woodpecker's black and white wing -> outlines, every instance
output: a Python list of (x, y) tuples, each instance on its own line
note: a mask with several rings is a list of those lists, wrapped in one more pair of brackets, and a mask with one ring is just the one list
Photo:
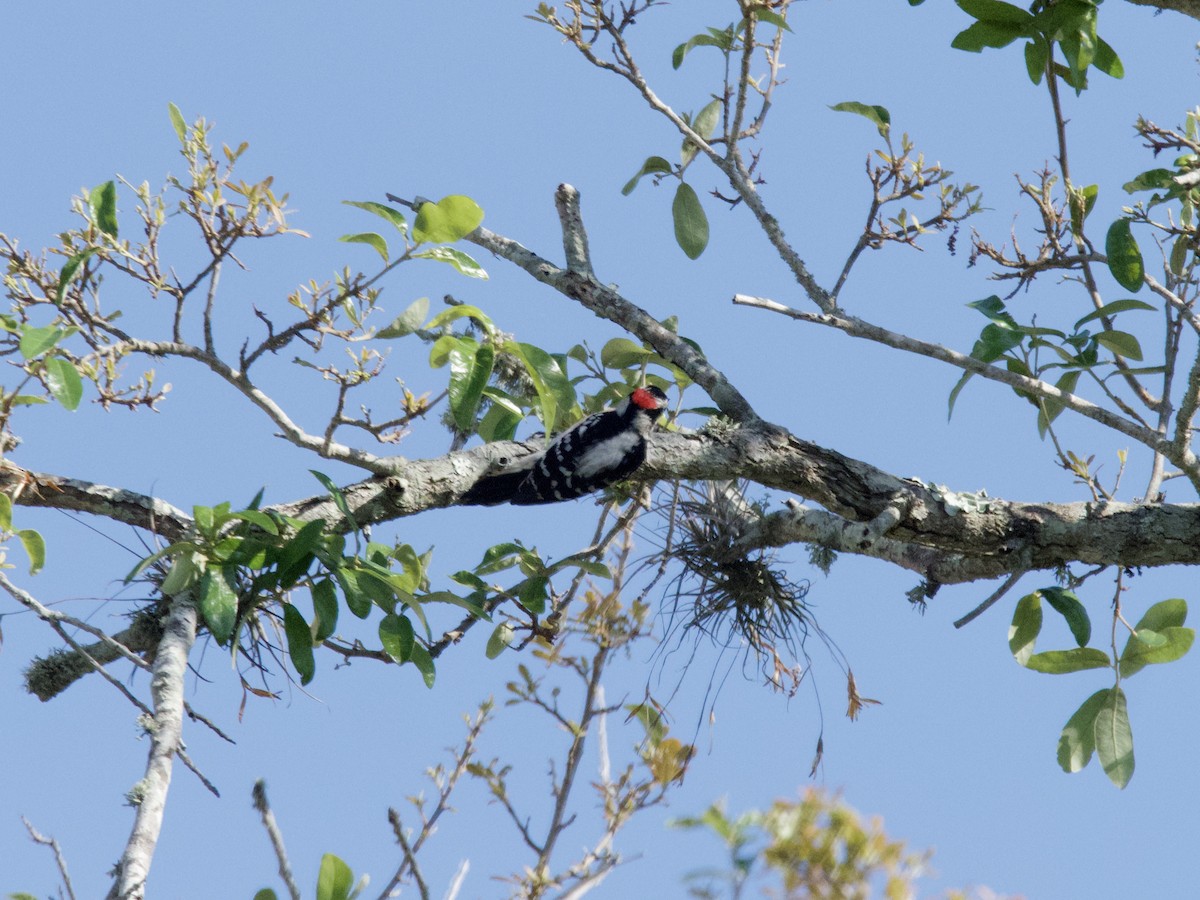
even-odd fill
[(590, 415), (560, 435), (543, 451), (518, 460), (512, 469), (480, 479), (458, 502), (465, 504), (492, 505), (507, 502), (517, 505), (545, 504), (573, 499), (604, 488), (633, 474), (645, 460), (648, 436), (666, 405), (666, 396), (658, 387), (649, 386), (636, 389), (614, 409)]
[(519, 486), (511, 501), (515, 506), (557, 502), (576, 498), (605, 488), (632, 475), (644, 462), (646, 455), (646, 439), (665, 406), (666, 396), (657, 387), (637, 388), (614, 409), (589, 416), (555, 440)]
[(514, 505), (532, 505), (573, 499), (603, 488), (629, 475), (645, 460), (645, 439), (627, 427), (616, 410), (590, 415), (554, 441), (518, 487), (511, 501)]

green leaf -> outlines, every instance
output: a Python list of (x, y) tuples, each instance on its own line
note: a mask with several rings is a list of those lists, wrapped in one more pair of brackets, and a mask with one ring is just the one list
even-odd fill
[(168, 109), (170, 121), (179, 141), (185, 144), (188, 130), (185, 119), (177, 105), (172, 102), (168, 102)]
[(639, 170), (623, 187), (621, 193), (627, 196), (635, 189), (643, 176), (651, 174), (670, 174), (671, 166), (667, 160), (659, 156), (649, 156)]
[(421, 674), (427, 687), (433, 689), (436, 677), (434, 662), (427, 649), (422, 643), (415, 642), (409, 659)]
[(373, 201), (354, 201), (344, 200), (343, 204), (362, 209), (382, 218), (389, 222), (403, 234), (407, 234), (407, 222), (405, 216), (400, 212), (392, 207)]
[(1020, 25), (998, 22), (977, 21), (954, 37), (951, 43), (952, 48), (977, 53), (986, 48), (1001, 48), (1026, 35), (1026, 29)]
[(1097, 341), (1115, 354), (1134, 361), (1141, 361), (1143, 356), (1140, 344), (1135, 336), (1126, 332), (1114, 330), (1105, 330), (1096, 335)]
[(45, 363), (47, 381), (50, 392), (63, 407), (71, 411), (77, 409), (81, 399), (83, 390), (81, 378), (75, 366), (66, 359), (58, 355), (47, 359)]
[(452, 243), (468, 235), (480, 225), (484, 216), (483, 210), (471, 198), (461, 195), (451, 195), (441, 199), (436, 203), (426, 202), (420, 206), (413, 229), (413, 238), (418, 243)]
[(29, 573), (33, 575), (38, 573), (45, 566), (46, 550), (45, 540), (38, 531), (31, 529), (20, 529), (16, 533), (30, 561)]
[(1131, 220), (1127, 218), (1120, 218), (1111, 225), (1106, 235), (1106, 252), (1109, 268), (1115, 280), (1125, 289), (1135, 293), (1141, 289), (1145, 273), (1143, 259), (1137, 244), (1131, 232)]
[(12, 531), (12, 499), (6, 494), (0, 492), (0, 533), (6, 534)]
[[(1049, 426), (1061, 413), (1065, 407), (1065, 403), (1059, 399), (1042, 397), (1037, 400), (1039, 409), (1037, 425), (1040, 437), (1044, 438)], [(1073, 394), (1081, 374), (1080, 370), (1071, 370), (1064, 373), (1057, 381), (1055, 386), (1066, 394)], [(1018, 395), (1024, 395), (1022, 391), (1017, 390)]]
[(340, 513), (352, 527), (357, 528), (357, 523), (343, 491), (331, 478), (317, 470), (309, 469), (310, 473), (321, 483), (333, 500)]
[(89, 258), (99, 252), (99, 248), (92, 247), (70, 257), (64, 265), (60, 273), (56, 294), (56, 304), (61, 306), (67, 287), (83, 264)]
[(1011, 653), (1019, 664), (1026, 665), (1033, 652), (1037, 638), (1041, 630), (1043, 618), (1040, 593), (1036, 591), (1022, 598), (1016, 605), (1009, 631), (1008, 639)]
[(601, 364), (606, 368), (619, 369), (638, 366), (658, 357), (656, 353), (626, 338), (613, 338), (606, 343), (601, 350), (600, 355)]
[(1124, 77), (1124, 69), (1120, 58), (1109, 44), (1097, 36), (1095, 54), (1091, 64), (1097, 69), (1115, 79), (1120, 79)]
[(279, 535), (278, 523), (270, 516), (254, 508), (233, 512), (230, 518), (241, 520), (270, 535)]
[(1066, 589), (1056, 586), (1040, 589), (1042, 596), (1066, 621), (1079, 647), (1084, 647), (1090, 639), (1091, 633), (1091, 623), (1085, 607), (1074, 593)]
[(318, 876), (316, 895), (316, 900), (349, 900), (353, 884), (353, 875), (351, 869), (337, 856), (326, 853), (322, 858)]
[(1183, 276), (1187, 265), (1187, 256), (1190, 248), (1189, 243), (1188, 236), (1184, 233), (1176, 239), (1172, 247), (1169, 260), (1170, 271), (1177, 276)]
[(281, 586), (289, 587), (306, 572), (314, 558), (314, 549), (323, 537), (325, 525), (322, 519), (314, 519), (300, 527), (296, 534), (288, 538), (280, 550), (278, 568)]
[(278, 900), (276, 892), (270, 888), (263, 888), (256, 892), (252, 900)]
[(956, 0), (957, 5), (967, 14), (980, 21), (1027, 26), (1033, 21), (1033, 15), (1026, 10), (1001, 0)]
[[(481, 589), (486, 589), (487, 585), (476, 580), (475, 576), (480, 576), (492, 574), (511, 568), (527, 550), (522, 545), (512, 542), (504, 542), (491, 546), (486, 550), (480, 562), (472, 573), (461, 572), (453, 576), (457, 582)], [(461, 576), (470, 576), (465, 578)]]
[(1098, 196), (1098, 185), (1094, 184), (1079, 188), (1071, 188), (1069, 192), (1070, 200), (1071, 230), (1076, 237), (1082, 234), (1084, 222), (1094, 207)]
[(403, 615), (390, 614), (383, 617), (379, 625), (378, 632), (384, 651), (398, 663), (405, 663), (411, 658), (413, 649), (415, 645), (415, 634), (411, 621)]
[(1183, 657), (1192, 647), (1195, 637), (1195, 629), (1179, 626), (1165, 626), (1158, 630), (1154, 630), (1144, 627), (1139, 627), (1135, 635), (1130, 636), (1122, 653), (1120, 661), (1120, 669), (1122, 677), (1128, 677), (1139, 671), (1147, 665), (1173, 662)]
[(301, 685), (307, 685), (315, 676), (315, 666), (312, 631), (307, 621), (294, 605), (288, 603), (283, 605), (284, 630), (287, 638), (289, 655), (295, 668), (301, 679)]
[(1122, 790), (1131, 779), (1134, 769), (1134, 757), (1132, 736), (1125, 697), (1120, 687), (1114, 687), (1108, 693), (1096, 714), (1094, 726), (1095, 746), (1099, 760), (1110, 780)]
[(205, 556), (193, 550), (180, 553), (176, 555), (167, 574), (159, 586), (160, 591), (163, 596), (170, 597), (175, 595), (191, 586), (196, 581), (206, 568)]
[(845, 101), (830, 106), (831, 110), (851, 113), (863, 116), (874, 124), (882, 137), (886, 138), (890, 129), (890, 113), (885, 107), (878, 105), (870, 105), (855, 101)]
[(1148, 609), (1135, 626), (1135, 631), (1145, 629), (1160, 631), (1170, 627), (1178, 627), (1183, 625), (1186, 620), (1187, 610), (1187, 602), (1180, 598), (1172, 598), (1155, 603)]
[(672, 206), (675, 237), (679, 246), (690, 259), (696, 259), (705, 251), (709, 238), (709, 227), (706, 215), (694, 189), (686, 183), (681, 183), (677, 188)]
[(200, 505), (193, 505), (193, 517), (198, 531), (202, 534), (208, 537), (213, 536), (215, 527), (215, 520), (214, 511), (212, 507)]
[(476, 428), (477, 434), (486, 442), (490, 442), (515, 439), (516, 429), (524, 417), (524, 413), (519, 410), (515, 412), (506, 404), (500, 402), (492, 395), (496, 392), (489, 388), (483, 394), (494, 401), (480, 421)]
[(419, 599), (423, 605), (435, 602), (445, 603), (457, 606), (466, 610), (479, 619), (490, 621), (490, 615), (475, 596), (462, 597), (448, 591), (439, 591), (421, 595)]
[(563, 372), (558, 360), (544, 350), (531, 344), (510, 342), (505, 346), (521, 359), (535, 387), (538, 396), (542, 419), (547, 435), (554, 431), (560, 416), (565, 415), (575, 404), (574, 387)]
[(524, 608), (535, 615), (541, 616), (545, 611), (548, 595), (548, 579), (543, 575), (528, 577), (517, 587), (517, 596), (519, 601)]
[(567, 567), (577, 568), (586, 573), (599, 577), (611, 580), (613, 576), (609, 567), (597, 560), (568, 557), (551, 565), (548, 571), (553, 573)]
[(461, 304), (444, 309), (426, 323), (426, 329), (432, 330), (443, 326), (462, 317), (469, 317), (475, 320), (489, 333), (495, 331), (495, 326), (491, 319), (477, 307), (469, 304)]
[(722, 111), (724, 107), (722, 101), (714, 99), (704, 106), (696, 115), (692, 122), (692, 128), (699, 136), (707, 141), (715, 132), (717, 125), (720, 121)]
[[(724, 105), (718, 100), (713, 100), (699, 111), (691, 122), (692, 129), (706, 142), (712, 135), (720, 118)], [(699, 149), (697, 144), (689, 139), (685, 138), (681, 147), (681, 166), (686, 167), (696, 155)]]
[(1095, 748), (1095, 721), (1098, 713), (1111, 693), (1111, 689), (1102, 689), (1087, 698), (1065, 724), (1060, 736), (1057, 756), (1059, 765), (1065, 772), (1072, 773), (1082, 770), (1089, 763)]
[(1143, 172), (1122, 186), (1127, 193), (1132, 193), (1150, 190), (1167, 190), (1174, 186), (1175, 171), (1163, 168), (1157, 168)]
[(672, 53), (672, 65), (675, 70), (679, 69), (688, 53), (697, 46), (711, 46), (716, 47), (724, 52), (728, 52), (732, 48), (733, 35), (730, 30), (722, 30), (710, 29), (708, 33), (696, 34), (687, 41), (677, 46)]
[(338, 240), (342, 242), (353, 243), (362, 243), (371, 246), (381, 257), (386, 264), (389, 260), (389, 252), (387, 242), (379, 233), (369, 232), (361, 233), (342, 235)]
[(971, 356), (984, 362), (994, 362), (1010, 350), (1020, 345), (1025, 336), (1021, 330), (999, 322), (992, 322), (983, 328), (978, 339), (971, 352)]
[(974, 373), (966, 371), (959, 379), (954, 386), (951, 391), (948, 398), (948, 414), (947, 418), (948, 422), (952, 417), (953, 409), (959, 395)]
[(403, 337), (421, 329), (428, 315), (429, 303), (428, 297), (420, 297), (386, 327), (375, 334), (376, 338), (391, 339)]
[(1003, 300), (997, 295), (991, 295), (985, 298), (965, 304), (968, 308), (974, 309), (991, 319), (1012, 322), (1012, 317), (1007, 312)]
[(372, 606), (372, 600), (360, 584), (357, 573), (353, 570), (348, 568), (340, 568), (334, 574), (339, 586), (342, 590), (347, 606), (353, 615), (364, 620), (370, 613)]
[(339, 611), (334, 583), (328, 577), (313, 583), (310, 589), (314, 608), (313, 639), (314, 644), (320, 644), (332, 635), (336, 629)]
[(53, 347), (68, 334), (67, 330), (51, 326), (39, 328), (26, 326), (22, 331), (19, 343), (19, 349), (23, 357), (27, 360), (31, 360), (41, 355)]
[(494, 629), (487, 642), (485, 653), (488, 659), (495, 659), (511, 644), (515, 633), (510, 623), (502, 622)]
[(456, 425), (463, 433), (472, 430), (482, 397), (482, 393), (492, 373), (495, 354), (491, 344), (478, 345), (472, 355), (459, 348), (450, 352), (451, 377), (448, 390), (450, 407)]
[(626, 709), (630, 714), (628, 718), (635, 719), (641, 723), (652, 746), (661, 743), (667, 734), (668, 729), (661, 713), (650, 703), (640, 703), (635, 705), (626, 705)]
[(412, 254), (412, 258), (428, 259), (451, 264), (464, 276), (485, 280), (489, 278), (488, 274), (476, 260), (468, 254), (456, 248), (444, 246), (439, 246), (417, 253)]
[(1095, 310), (1076, 321), (1073, 329), (1077, 331), (1083, 324), (1103, 318), (1110, 318), (1121, 312), (1132, 310), (1156, 310), (1155, 306), (1146, 302), (1130, 298), (1118, 300), (1108, 303)]
[(102, 232), (113, 238), (118, 237), (118, 226), (116, 208), (116, 189), (115, 182), (110, 180), (98, 186), (89, 192), (88, 201), (92, 221)]
[(783, 17), (778, 13), (764, 7), (759, 6), (752, 8), (751, 15), (761, 23), (773, 25), (778, 28), (792, 33), (792, 30)]
[(1111, 667), (1112, 661), (1108, 654), (1096, 648), (1077, 647), (1067, 650), (1035, 653), (1029, 656), (1024, 664), (1028, 668), (1034, 671), (1050, 674), (1062, 674), (1098, 668)]
[(222, 566), (210, 566), (205, 568), (199, 582), (200, 598), (199, 608), (204, 620), (217, 642), (223, 646), (230, 640), (236, 623), (238, 599), (236, 585), (236, 571)]
[(1044, 75), (1049, 56), (1049, 46), (1043, 37), (1039, 36), (1025, 44), (1024, 53), (1027, 73), (1032, 83), (1036, 85), (1040, 83)]
[(1085, 9), (1083, 15), (1077, 17), (1073, 26), (1075, 30), (1065, 32), (1059, 42), (1069, 67), (1076, 73), (1082, 74), (1093, 64), (1097, 49), (1096, 19), (1094, 7), (1090, 9)]

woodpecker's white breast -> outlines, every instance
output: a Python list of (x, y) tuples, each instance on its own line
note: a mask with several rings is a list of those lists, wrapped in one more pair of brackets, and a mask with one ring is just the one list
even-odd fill
[(574, 477), (586, 480), (591, 479), (602, 473), (615, 469), (631, 454), (643, 439), (637, 430), (630, 430), (619, 434), (586, 449), (574, 470)]

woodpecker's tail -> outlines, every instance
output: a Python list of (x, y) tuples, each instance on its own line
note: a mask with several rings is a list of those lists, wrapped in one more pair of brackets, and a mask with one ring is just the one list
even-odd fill
[(480, 478), (459, 500), (459, 505), (497, 505), (511, 501), (528, 473), (523, 470), (504, 472)]

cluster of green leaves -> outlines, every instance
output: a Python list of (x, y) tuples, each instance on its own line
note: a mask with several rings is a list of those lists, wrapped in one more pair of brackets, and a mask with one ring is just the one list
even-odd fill
[[(450, 576), (452, 581), (471, 590), (468, 599), (488, 609), (505, 600), (513, 601), (534, 622), (546, 612), (553, 593), (551, 578), (562, 570), (575, 569), (600, 578), (611, 579), (611, 574), (606, 564), (587, 557), (568, 557), (553, 563), (547, 563), (535, 548), (529, 548), (519, 541), (497, 543), (485, 551), (479, 563), (471, 570), (462, 570)], [(490, 660), (498, 657), (514, 640), (516, 632), (510, 621), (503, 621), (495, 627), (486, 645), (485, 653)], [(522, 578), (505, 588), (490, 584), (486, 578), (508, 570), (515, 570)]]
[[(68, 410), (74, 411), (81, 401), (83, 393), (82, 378), (76, 365), (59, 345), (79, 331), (76, 327), (53, 324), (40, 327), (18, 321), (13, 315), (2, 314), (0, 318), (0, 329), (13, 336), (22, 359), (24, 371), (45, 386), (48, 395)], [(27, 379), (12, 390), (0, 390), (0, 408), (5, 419), (15, 407), (47, 403), (47, 395), (26, 393)]]
[[(969, 355), (987, 364), (1003, 361), (1008, 371), (1052, 383), (1064, 393), (1073, 393), (1082, 374), (1086, 373), (1102, 383), (1116, 374), (1115, 357), (1141, 362), (1143, 355), (1139, 340), (1132, 333), (1105, 326), (1121, 313), (1156, 309), (1151, 304), (1130, 298), (1113, 301), (1079, 318), (1070, 332), (1036, 325), (1018, 323), (997, 295), (966, 304), (983, 314), (988, 319)], [(1042, 437), (1064, 407), (1060, 401), (1035, 395), (1015, 387), (1013, 391), (1037, 408), (1037, 427)], [(950, 415), (960, 393), (973, 374), (968, 371), (963, 374), (950, 393), (948, 403)], [(1125, 368), (1126, 373), (1154, 373), (1163, 371), (1161, 366)], [(1084, 326), (1102, 325), (1096, 332)], [(1102, 356), (1102, 349), (1112, 356)]]
[[(1177, 220), (1165, 229), (1175, 235), (1168, 257), (1168, 263), (1171, 273), (1178, 277), (1184, 277), (1189, 267), (1189, 258), (1194, 259), (1197, 245), (1196, 236), (1197, 227), (1196, 210), (1200, 203), (1200, 186), (1197, 173), (1200, 169), (1200, 154), (1192, 149), (1200, 144), (1200, 111), (1194, 110), (1187, 114), (1183, 135), (1188, 143), (1187, 151), (1173, 161), (1173, 169), (1160, 167), (1144, 171), (1124, 185), (1124, 190), (1131, 194), (1151, 191), (1149, 199), (1141, 203), (1133, 210), (1139, 221), (1149, 221), (1148, 214), (1155, 206), (1174, 201), (1180, 204)], [(1141, 128), (1149, 127), (1148, 123), (1138, 122)]]
[[(1098, 8), (1102, 0), (1035, 0), (1028, 10), (1000, 0), (956, 0), (957, 5), (976, 21), (952, 39), (952, 47), (971, 52), (981, 52), (986, 48), (1001, 48), (1023, 38), (1025, 63), (1029, 79), (1037, 85), (1048, 71), (1079, 92), (1087, 88), (1087, 70), (1092, 67), (1114, 78), (1124, 77), (1123, 65), (1115, 51), (1097, 32)], [(1056, 45), (1061, 50), (1065, 65), (1054, 58)]]
[[(369, 884), (369, 876), (364, 873), (356, 883), (352, 871), (346, 863), (336, 855), (327, 853), (323, 855), (319, 870), (314, 900), (354, 900), (359, 897)], [(271, 888), (263, 888), (255, 893), (253, 900), (278, 900), (278, 894)]]
[[(314, 649), (335, 633), (341, 604), (359, 619), (367, 619), (376, 606), (385, 613), (377, 629), (383, 651), (397, 663), (412, 663), (431, 687), (436, 673), (427, 647), (432, 638), (423, 605), (426, 600), (445, 601), (447, 597), (419, 595), (429, 558), (403, 543), (390, 547), (370, 541), (348, 553), (346, 535), (329, 532), (324, 520), (303, 521), (258, 509), (259, 496), (248, 508), (234, 511), (229, 503), (194, 507), (194, 535), (163, 548), (139, 562), (126, 580), (136, 578), (152, 564), (170, 562), (159, 588), (164, 597), (193, 590), (205, 626), (221, 646), (239, 647), (239, 634), (270, 598), (280, 600), (283, 632), (287, 640), (289, 656), (304, 685), (315, 676)], [(310, 623), (292, 600), (291, 591), (306, 587), (311, 595), (315, 615)], [(313, 472), (330, 492), (346, 521), (354, 522), (344, 496), (326, 476)], [(418, 640), (410, 615), (424, 628), (425, 641)], [(458, 597), (459, 604), (483, 615), (482, 609)]]
[[(60, 345), (79, 331), (78, 327), (53, 324), (37, 327), (7, 314), (0, 316), (0, 329), (14, 336), (27, 373), (44, 384), (50, 396), (68, 410), (76, 410), (82, 398), (83, 384), (79, 369)], [(110, 180), (87, 192), (86, 201), (92, 239), (102, 234), (115, 241), (118, 235), (115, 182)], [(65, 292), (87, 260), (99, 252), (99, 246), (91, 246), (69, 257), (60, 272), (54, 301), (61, 306)], [(18, 388), (0, 395), (0, 406), (6, 416), (14, 407), (48, 402), (44, 396), (24, 393)]]
[[(433, 551), (420, 554), (407, 543), (391, 547), (355, 536), (355, 548), (348, 548), (346, 535), (331, 532), (324, 520), (303, 521), (258, 509), (259, 496), (248, 508), (234, 511), (229, 503), (194, 507), (195, 534), (161, 549), (140, 561), (126, 579), (133, 580), (155, 563), (169, 564), (159, 583), (165, 597), (194, 589), (203, 623), (220, 645), (238, 648), (240, 633), (270, 600), (278, 601), (289, 656), (302, 684), (309, 684), (316, 672), (315, 650), (336, 633), (341, 608), (366, 621), (377, 607), (382, 613), (377, 629), (380, 651), (397, 664), (413, 664), (429, 688), (434, 686), (436, 671), (430, 648), (435, 641), (425, 607), (434, 603), (459, 607), (475, 618), (490, 621), (493, 607), (510, 600), (535, 621), (546, 612), (552, 592), (551, 578), (563, 570), (583, 571), (595, 577), (612, 578), (606, 565), (590, 558), (570, 557), (548, 564), (537, 551), (518, 542), (502, 542), (487, 549), (476, 567), (454, 573), (449, 579), (466, 590), (430, 590), (426, 573)], [(500, 654), (516, 634), (507, 621), (496, 627), (485, 651), (491, 659)], [(347, 522), (355, 521), (343, 492), (325, 475), (314, 471)], [(293, 600), (292, 591), (305, 588), (311, 596), (314, 616), (309, 621)], [(514, 569), (521, 578), (506, 587), (491, 583), (489, 577)]]
[[(633, 368), (643, 377), (649, 363), (668, 368), (673, 382), (682, 389), (689, 382), (683, 373), (653, 353), (624, 340), (629, 352), (605, 349), (603, 367), (623, 369), (623, 386), (606, 383), (594, 398), (581, 398), (576, 389), (581, 378), (568, 378), (569, 360), (587, 363), (587, 350), (579, 345), (566, 353), (552, 353), (501, 331), (491, 317), (475, 305), (458, 304), (429, 317), (429, 299), (421, 296), (373, 335), (376, 339), (394, 340), (415, 334), (430, 342), (429, 363), (432, 369), (449, 368), (448, 399), (451, 425), (462, 435), (477, 434), (486, 441), (512, 440), (521, 421), (532, 411), (539, 416), (548, 434), (564, 429), (578, 419), (585, 411), (617, 400), (637, 383)], [(435, 203), (422, 204), (412, 231), (415, 242), (459, 240), (477, 227), (484, 213), (467, 197), (453, 195)], [(483, 273), (473, 261), (458, 249), (444, 246), (416, 253), (409, 245), (408, 256), (453, 262), (464, 275)], [(380, 203), (354, 201), (350, 204), (385, 218), (407, 235), (407, 223), (401, 213)], [(342, 240), (370, 244), (388, 260), (387, 245), (378, 233), (347, 235)], [(662, 377), (656, 382), (665, 388), (670, 382)], [(459, 323), (466, 323), (467, 329), (455, 330)]]
[[(476, 229), (483, 220), (484, 212), (475, 201), (463, 195), (449, 195), (436, 202), (425, 202), (420, 205), (410, 234), (407, 220), (401, 212), (392, 207), (373, 201), (343, 201), (348, 205), (367, 211), (391, 224), (404, 242), (405, 248), (397, 262), (407, 259), (427, 259), (451, 265), (461, 273), (469, 277), (485, 279), (489, 276), (475, 259), (461, 250), (446, 245), (456, 242)], [(377, 232), (362, 232), (344, 235), (338, 239), (344, 242), (365, 244), (373, 248), (387, 265), (391, 263), (391, 251), (387, 239)], [(416, 250), (422, 245), (431, 243), (441, 245), (422, 250)]]
[(824, 898), (846, 900), (876, 896), (899, 898), (915, 896), (915, 883), (931, 854), (910, 852), (903, 841), (890, 840), (878, 821), (865, 822), (854, 809), (814, 788), (807, 789), (799, 800), (776, 800), (767, 811), (752, 810), (732, 818), (718, 802), (698, 816), (678, 818), (671, 823), (675, 828), (709, 830), (723, 842), (729, 855), (729, 868), (710, 867), (688, 873), (689, 895), (699, 898), (740, 897), (750, 882), (774, 877), (781, 883), (782, 892), (764, 887), (764, 892), (789, 897)]
[[(1034, 672), (1064, 674), (1093, 669), (1109, 668), (1115, 675), (1114, 685), (1091, 694), (1071, 716), (1062, 730), (1058, 746), (1058, 762), (1066, 773), (1082, 770), (1096, 753), (1107, 776), (1120, 788), (1126, 787), (1134, 771), (1133, 742), (1125, 695), (1119, 683), (1149, 665), (1177, 661), (1189, 651), (1195, 639), (1195, 629), (1184, 627), (1188, 607), (1183, 599), (1168, 599), (1152, 605), (1133, 628), (1120, 655), (1087, 646), (1091, 636), (1091, 622), (1085, 607), (1073, 592), (1055, 585), (1029, 593), (1017, 603), (1009, 630), (1009, 648), (1018, 663)], [(1066, 621), (1077, 646), (1068, 649), (1034, 652), (1043, 622), (1043, 600)]]
[[(566, 377), (566, 357), (550, 353), (535, 345), (518, 341), (500, 331), (489, 316), (473, 305), (458, 305), (443, 311), (419, 327), (428, 333), (444, 328), (465, 317), (482, 333), (482, 341), (469, 333), (446, 332), (433, 340), (429, 360), (432, 368), (449, 365), (450, 378), (448, 391), (451, 415), (455, 428), (464, 433), (477, 432), (485, 441), (511, 440), (529, 408), (536, 410), (548, 433), (562, 428), (578, 418), (579, 410), (574, 387)], [(415, 320), (425, 306), (407, 310), (401, 318), (408, 316)], [(484, 415), (479, 416), (482, 405), (487, 407)], [(521, 377), (512, 377), (515, 370)]]
[[(663, 156), (653, 155), (646, 159), (639, 170), (623, 187), (622, 193), (629, 196), (643, 176), (656, 176), (656, 182), (667, 175), (679, 180), (672, 202), (672, 217), (675, 237), (679, 246), (690, 259), (697, 259), (708, 246), (710, 232), (708, 218), (696, 190), (683, 179), (687, 168), (697, 156), (700, 148), (692, 139), (684, 138), (680, 150), (678, 164), (673, 164)], [(690, 52), (697, 47), (713, 47), (722, 54), (728, 67), (730, 58), (744, 52), (749, 20), (744, 18), (724, 28), (709, 28), (677, 46), (672, 55), (672, 67), (679, 69)], [(725, 110), (725, 102), (718, 98), (710, 101), (698, 111), (682, 113), (682, 118), (697, 136), (707, 143), (716, 132)], [(749, 11), (756, 21), (783, 30), (791, 30), (782, 16), (770, 9), (755, 5)], [(727, 135), (726, 140), (737, 140), (737, 135)]]

